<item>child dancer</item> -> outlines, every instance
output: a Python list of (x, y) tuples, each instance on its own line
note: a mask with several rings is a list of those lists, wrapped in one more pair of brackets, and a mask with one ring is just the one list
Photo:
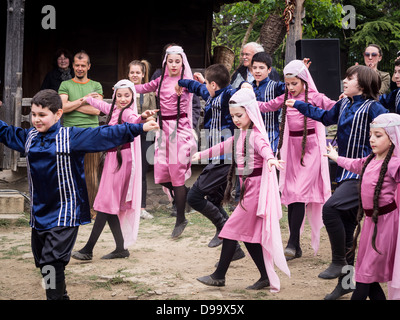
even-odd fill
[(260, 273), (260, 279), (246, 289), (259, 290), (271, 285), (271, 291), (276, 292), (280, 290), (280, 281), (274, 270), (274, 263), (289, 276), (290, 273), (284, 256), (280, 232), (279, 220), (282, 214), (277, 179), (274, 166), (278, 168), (283, 168), (280, 160), (275, 159), (268, 140), (268, 136), (257, 103), (253, 90), (248, 88), (243, 88), (234, 94), (229, 103), (229, 109), (234, 123), (240, 129), (239, 138), (232, 137), (217, 145), (193, 156), (193, 161), (214, 155), (231, 153), (233, 148), (235, 156), (229, 172), (228, 183), (225, 194), (227, 200), (231, 197), (232, 179), (235, 175), (235, 170), (240, 177), (241, 193), (239, 203), (219, 234), (223, 241), (221, 255), (217, 268), (213, 274), (196, 279), (206, 285), (215, 286), (225, 286), (225, 276), (237, 246), (237, 241), (243, 241)]
[(69, 262), (71, 254), (77, 235), (79, 225), (89, 224), (91, 220), (89, 203), (84, 172), (84, 157), (86, 152), (98, 152), (114, 148), (134, 140), (143, 130), (148, 131), (159, 127), (154, 121), (143, 124), (126, 124), (114, 126), (104, 126), (92, 128), (62, 127), (59, 121), (63, 113), (61, 99), (57, 92), (50, 90), (42, 90), (33, 97), (31, 111), (33, 128), (24, 129), (8, 125), (0, 120), (0, 142), (17, 151), (25, 153), (27, 157), (27, 170), (31, 196), (31, 204), (32, 250), (36, 267), (40, 268), (44, 278), (48, 278), (48, 272), (53, 270), (55, 278), (55, 286), (51, 283), (46, 283), (46, 297), (50, 300), (70, 299), (66, 293), (65, 278), (65, 267)]
[[(142, 173), (142, 189), (141, 212), (141, 219), (151, 219), (154, 217), (146, 210), (147, 186), (147, 179), (146, 177), (149, 165), (154, 163), (154, 132), (144, 133), (141, 136)], [(149, 82), (149, 78), (150, 64), (145, 60), (134, 60), (129, 64), (128, 79), (136, 85)], [(149, 110), (156, 109), (156, 100), (154, 92), (143, 94), (137, 94), (136, 105), (139, 113)]]
[[(337, 142), (339, 155), (349, 158), (362, 158), (367, 156), (371, 153), (371, 149), (368, 137), (371, 121), (381, 114), (389, 112), (377, 100), (379, 96), (380, 80), (379, 75), (373, 70), (365, 66), (358, 65), (348, 68), (344, 81), (344, 93), (347, 97), (339, 101), (329, 110), (323, 110), (304, 102), (292, 100), (287, 101), (287, 106), (293, 106), (306, 116), (321, 122), (326, 126), (337, 124)], [(324, 299), (336, 299), (342, 295), (351, 292), (351, 289), (342, 289), (341, 280), (343, 267), (347, 264), (354, 265), (354, 255), (346, 256), (346, 252), (351, 248), (353, 241), (353, 235), (356, 224), (356, 217), (358, 209), (358, 175), (339, 166), (336, 173), (336, 181), (338, 185), (333, 194), (323, 206), (323, 221), (329, 236), (332, 252), (332, 261), (328, 268), (319, 274), (319, 278), (330, 279), (338, 278), (338, 284), (331, 294), (327, 295)]]
[[(270, 79), (269, 76), (272, 66), (272, 58), (265, 52), (259, 52), (254, 55), (251, 62), (252, 73), (255, 79), (253, 82), (253, 88), (258, 102), (259, 101), (266, 102), (272, 100), (285, 93), (285, 83), (281, 82), (277, 82)], [(279, 122), (280, 110), (276, 110), (278, 111), (262, 113), (263, 120), (267, 131), (273, 152), (276, 153), (279, 139)]]
[(357, 246), (357, 241), (361, 227), (361, 221), (365, 214), (365, 219), (361, 232), (355, 270), (356, 287), (351, 300), (364, 300), (368, 297), (372, 300), (382, 300), (386, 297), (378, 282), (391, 282), (390, 285), (400, 285), (393, 282), (394, 262), (396, 258), (396, 252), (400, 251), (396, 246), (399, 229), (399, 212), (396, 201), (399, 196), (398, 191), (400, 180), (400, 115), (389, 113), (378, 116), (370, 125), (370, 143), (373, 151), (368, 157), (360, 159), (352, 159), (338, 156), (337, 152), (330, 144), (327, 148), (328, 152), (327, 156), (338, 163), (338, 165), (360, 176), (360, 204), (357, 216), (357, 228), (352, 251), (354, 252)]
[(391, 112), (395, 113), (400, 114), (400, 59), (397, 59), (395, 62), (394, 72), (392, 77), (392, 81), (396, 83), (397, 87), (398, 88), (394, 90), (388, 94), (385, 94), (381, 95), (379, 100), (383, 106), (389, 110)]
[(318, 92), (313, 80), (304, 62), (299, 60), (292, 60), (284, 69), (286, 88), (285, 94), (267, 102), (259, 102), (260, 110), (264, 112), (275, 111), (282, 107), (282, 121), (278, 149), (278, 159), (280, 155), (287, 165), (285, 170), (280, 172), (280, 189), (282, 193), (281, 202), (288, 207), (288, 217), (290, 236), (285, 251), (285, 255), (288, 260), (301, 257), (302, 253), (300, 245), (300, 235), (306, 209), (312, 231), (312, 246), (316, 254), (319, 246), (320, 229), (323, 225), (322, 220), (322, 206), (331, 194), (330, 180), (328, 162), (323, 156), (325, 152), (326, 142), (325, 127), (321, 124), (304, 116), (294, 108), (288, 109), (284, 103), (288, 99), (310, 102), (324, 109), (329, 109), (336, 103)]
[[(91, 260), (93, 256), (93, 249), (107, 221), (108, 222), (116, 244), (116, 250), (102, 257), (104, 259), (124, 258), (129, 256), (128, 247), (136, 241), (139, 226), (141, 191), (139, 187), (141, 180), (141, 163), (140, 140), (136, 139), (133, 143), (128, 143), (107, 151), (104, 163), (98, 192), (95, 199), (94, 208), (97, 214), (91, 234), (85, 246), (77, 252), (73, 252), (72, 257), (81, 260)], [(137, 113), (136, 98), (134, 84), (128, 80), (121, 80), (114, 85), (113, 101), (111, 105), (103, 101), (87, 96), (85, 101), (107, 115), (107, 125), (114, 125), (125, 122), (132, 123), (138, 123), (157, 112), (157, 110), (149, 110), (144, 112), (140, 118)]]
[(192, 72), (183, 49), (178, 46), (172, 46), (167, 49), (163, 64), (163, 68), (162, 75), (155, 80), (148, 83), (135, 86), (137, 93), (156, 92), (158, 109), (160, 109), (159, 118), (160, 132), (156, 138), (155, 149), (155, 162), (154, 169), (155, 183), (160, 184), (172, 191), (177, 211), (176, 223), (172, 234), (172, 238), (178, 238), (184, 230), (188, 222), (185, 217), (185, 209), (187, 192), (188, 188), (185, 186), (185, 182), (191, 175), (190, 160), (196, 146), (192, 129), (192, 95), (186, 89), (182, 95), (178, 96), (175, 91), (175, 86), (180, 79), (193, 79)]

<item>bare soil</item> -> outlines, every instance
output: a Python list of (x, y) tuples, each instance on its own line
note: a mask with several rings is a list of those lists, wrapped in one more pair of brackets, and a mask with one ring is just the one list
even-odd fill
[[(247, 257), (231, 263), (226, 278), (226, 287), (209, 287), (198, 282), (195, 278), (212, 273), (219, 258), (221, 247), (210, 249), (207, 245), (215, 232), (213, 225), (197, 211), (187, 215), (189, 223), (181, 237), (175, 241), (170, 238), (175, 219), (171, 217), (169, 208), (161, 208), (152, 212), (156, 217), (151, 220), (141, 220), (137, 242), (130, 248), (130, 258), (103, 261), (102, 256), (114, 250), (115, 244), (111, 233), (107, 225), (94, 250), (94, 259), (88, 263), (72, 259), (66, 269), (66, 278), (67, 288), (70, 298), (74, 300), (258, 300), (321, 300), (337, 285), (337, 280), (325, 280), (318, 278), (318, 274), (329, 265), (331, 252), (328, 237), (325, 229), (321, 229), (321, 243), (319, 251), (315, 256), (310, 244), (310, 230), (307, 223), (301, 240), (303, 253), (302, 257), (288, 262), (291, 274), (290, 278), (278, 270), (281, 282), (281, 292), (272, 294), (269, 289), (257, 291), (244, 289), (255, 282), (259, 276), (257, 269), (243, 245)], [(35, 267), (30, 246), (30, 228), (26, 221), (0, 224), (0, 300), (45, 300), (45, 292), (41, 285), (42, 278), (39, 270)], [(89, 237), (93, 224), (80, 227), (75, 250), (82, 248)], [(22, 181), (15, 183), (0, 184), (0, 188), (26, 190), (26, 183)], [(285, 246), (288, 236), (286, 215), (281, 221), (282, 238)], [(349, 294), (340, 299), (351, 299)]]

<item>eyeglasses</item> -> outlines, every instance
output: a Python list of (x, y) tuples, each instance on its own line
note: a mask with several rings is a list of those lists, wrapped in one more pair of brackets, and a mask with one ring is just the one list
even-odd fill
[(379, 54), (375, 52), (371, 53), (366, 52), (365, 51), (364, 56), (369, 58), (370, 56), (375, 57), (379, 55)]

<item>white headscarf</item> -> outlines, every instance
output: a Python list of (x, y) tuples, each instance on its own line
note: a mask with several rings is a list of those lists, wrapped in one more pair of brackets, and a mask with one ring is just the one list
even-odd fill
[[(263, 168), (260, 187), (260, 192), (258, 201), (257, 216), (263, 217), (262, 238), (262, 242), (263, 254), (267, 272), (271, 286), (271, 292), (278, 292), (280, 289), (280, 280), (274, 269), (274, 265), (289, 276), (291, 275), (285, 258), (282, 243), (279, 220), (282, 216), (282, 211), (276, 172), (274, 167), (269, 171), (267, 160), (263, 160)], [(265, 127), (258, 105), (255, 95), (253, 90), (248, 88), (242, 88), (235, 93), (231, 98), (229, 105), (231, 107), (244, 107), (253, 124), (262, 134), (262, 141), (257, 141), (257, 143), (270, 145)]]

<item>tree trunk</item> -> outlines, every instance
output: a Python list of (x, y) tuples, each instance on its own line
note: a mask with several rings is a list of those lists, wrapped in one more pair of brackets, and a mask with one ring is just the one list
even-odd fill
[(256, 11), (253, 15), (246, 32), (242, 42), (241, 49), (247, 43), (250, 36), (250, 34), (257, 19), (257, 13)]
[(296, 6), (294, 14), (294, 19), (290, 24), (289, 33), (287, 37), (285, 57), (285, 62), (286, 64), (295, 59), (296, 59), (296, 47), (295, 45), (296, 41), (302, 39), (302, 19), (304, 12), (304, 0), (296, 0)]
[(264, 48), (264, 49), (268, 54), (273, 55), (284, 39), (286, 34), (286, 27), (284, 21), (280, 15), (276, 13), (271, 13), (266, 20), (262, 26), (260, 32), (260, 42)]

